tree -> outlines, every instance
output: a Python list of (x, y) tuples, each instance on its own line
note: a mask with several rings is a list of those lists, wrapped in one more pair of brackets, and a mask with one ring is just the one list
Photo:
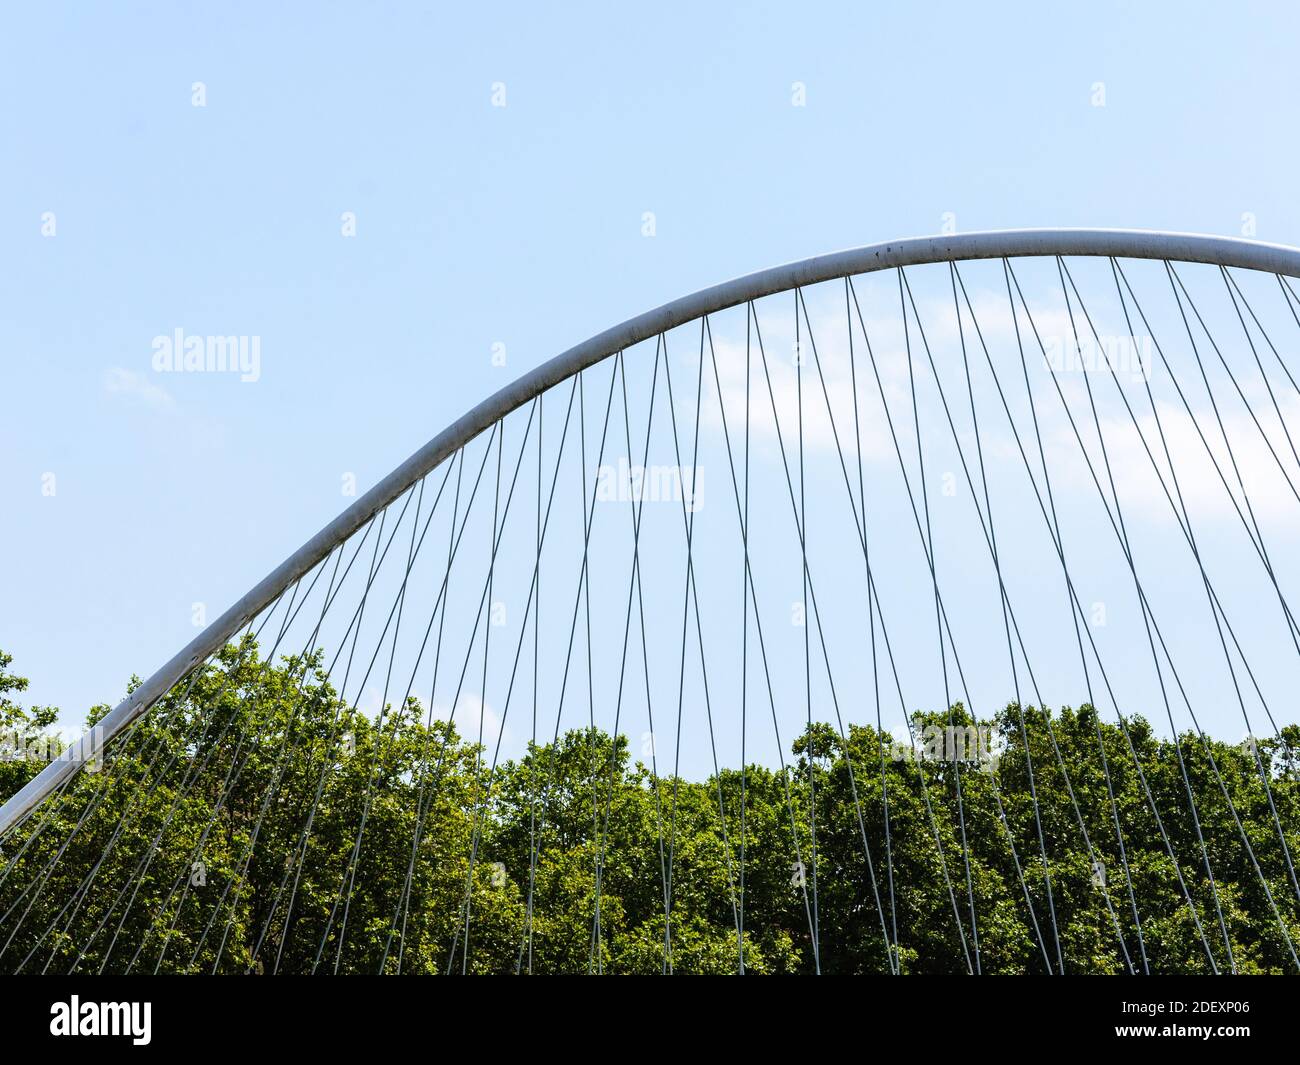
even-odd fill
[[(1108, 725), (1093, 708), (1008, 706), (991, 722), (978, 722), (961, 706), (915, 716), (916, 749), (856, 724), (845, 735), (819, 724), (794, 740), (786, 773), (754, 765), (699, 782), (658, 776), (630, 755), (625, 737), (578, 729), (500, 765), (413, 699), (371, 717), (344, 702), (322, 673), (319, 654), (267, 662), (251, 637), (226, 648), (111, 745), (97, 772), (90, 766), (0, 843), (0, 967), (7, 971), (170, 972), (737, 972), (741, 959), (747, 973), (872, 972), (990, 972), (1295, 971), (1300, 895), (1295, 876), (1300, 730), (1293, 726), (1252, 749), (1190, 735), (1163, 739), (1141, 718)], [(12, 697), (27, 687), (0, 652), (0, 732), (30, 740), (51, 734), (57, 710), (19, 707)], [(0, 790), (10, 795), (41, 768), (12, 742), (0, 769)], [(945, 746), (974, 738), (977, 745), (949, 758)]]

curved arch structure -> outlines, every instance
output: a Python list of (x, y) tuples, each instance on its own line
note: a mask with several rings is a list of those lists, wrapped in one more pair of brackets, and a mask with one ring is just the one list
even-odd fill
[(1068, 256), (1128, 258), (1198, 263), (1260, 271), (1300, 278), (1300, 249), (1261, 242), (1204, 235), (1111, 229), (1025, 229), (913, 238), (891, 241), (819, 256), (756, 272), (682, 297), (609, 328), (544, 363), (480, 403), (433, 438), (299, 548), (101, 720), (99, 729), (78, 740), (0, 808), (0, 834), (15, 825), (194, 668), (226, 644), (241, 628), (384, 507), (485, 430), (544, 391), (620, 351), (692, 320), (766, 296), (822, 282), (900, 267), (984, 259)]

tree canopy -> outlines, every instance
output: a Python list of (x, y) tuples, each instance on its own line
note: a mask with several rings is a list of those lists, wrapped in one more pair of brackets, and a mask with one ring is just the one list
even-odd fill
[[(916, 731), (987, 725), (1001, 738), (996, 764), (899, 756), (893, 739), (866, 725), (815, 726), (793, 742), (785, 773), (756, 764), (699, 782), (653, 774), (620, 737), (581, 728), (491, 769), (491, 757), (413, 699), (371, 717), (341, 700), (313, 657), (265, 661), (249, 638), (229, 647), (166, 698), (0, 844), (0, 971), (101, 972), (722, 973), (749, 973), (867, 973), (899, 971), (1017, 973), (1296, 971), (1300, 897), (1290, 862), (1300, 845), (1299, 728), (1248, 747), (1197, 737), (1162, 738), (1141, 718), (1106, 723), (1091, 705), (1055, 709), (1009, 704), (994, 721), (976, 723), (962, 707), (915, 714)], [(30, 738), (51, 732), (57, 711), (20, 707), (12, 698), (26, 687), (0, 653), (0, 734)], [(9, 796), (41, 768), (11, 742), (0, 768), (0, 795)]]

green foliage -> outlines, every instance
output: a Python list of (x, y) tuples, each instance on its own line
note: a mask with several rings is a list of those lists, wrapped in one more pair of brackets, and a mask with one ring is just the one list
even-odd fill
[[(491, 771), (491, 758), (412, 700), (372, 718), (351, 708), (317, 675), (318, 657), (265, 662), (247, 639), (172, 692), (111, 749), (98, 772), (83, 772), (0, 847), (0, 968), (6, 971), (435, 972), (736, 972), (743, 910), (745, 969), (755, 973), (887, 971), (896, 928), (898, 965), (905, 972), (964, 972), (974, 959), (973, 905), (983, 972), (1043, 972), (1061, 956), (1069, 973), (1117, 973), (1133, 967), (1194, 973), (1229, 967), (1225, 937), (1242, 972), (1294, 971), (1288, 937), (1300, 940), (1297, 894), (1272, 810), (1293, 856), (1299, 848), (1300, 728), (1259, 743), (1268, 789), (1249, 750), (1188, 735), (1178, 739), (1199, 817), (1199, 837), (1176, 748), (1140, 719), (1106, 725), (1092, 708), (1007, 707), (993, 725), (1007, 741), (993, 772), (975, 762), (896, 759), (874, 728), (853, 725), (846, 739), (823, 724), (795, 741), (788, 775), (757, 765), (702, 782), (659, 778), (630, 756), (625, 738), (579, 729)], [(9, 696), (26, 687), (0, 652), (0, 730), (31, 735), (50, 730), (58, 712), (18, 707)], [(0, 792), (9, 795), (40, 769), (32, 760), (0, 761)], [(976, 724), (959, 704), (949, 714), (917, 714), (915, 727)], [(819, 959), (809, 931), (815, 873)], [(665, 875), (671, 867), (672, 908), (665, 918)], [(1244, 847), (1225, 789), (1251, 846)]]

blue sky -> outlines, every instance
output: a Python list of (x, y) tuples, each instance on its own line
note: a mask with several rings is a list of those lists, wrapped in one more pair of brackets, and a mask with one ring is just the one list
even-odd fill
[[(130, 673), (148, 674), (194, 635), (192, 604), (206, 602), (211, 619), (344, 506), (340, 479), (353, 472), (362, 490), (491, 391), (586, 336), (670, 298), (754, 269), (843, 247), (938, 230), (949, 213), (960, 230), (1030, 226), (1126, 226), (1239, 235), (1249, 214), (1260, 239), (1300, 244), (1290, 103), (1300, 96), (1294, 53), (1298, 17), (1290, 5), (908, 5), (892, 10), (849, 4), (487, 6), (230, 4), (8, 5), (0, 20), (0, 337), (6, 404), (0, 424), (0, 552), (7, 561), (0, 600), (0, 643), (32, 682), (30, 697), (78, 716), (90, 703), (118, 700)], [(174, 331), (260, 337), (260, 378), (153, 372), (151, 343)], [(791, 106), (794, 82), (806, 85), (806, 107)], [(341, 235), (343, 213), (355, 214), (356, 237)], [(644, 212), (655, 213), (655, 236), (642, 236)], [(493, 107), (493, 84), (504, 84), (506, 107)], [(493, 344), (505, 345), (506, 366), (492, 365)]]

